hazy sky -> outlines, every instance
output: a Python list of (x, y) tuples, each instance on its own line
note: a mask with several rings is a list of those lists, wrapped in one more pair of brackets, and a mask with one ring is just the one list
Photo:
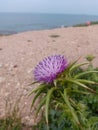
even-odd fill
[(33, 12), (37, 13), (35, 12), (46, 13), (63, 13), (80, 14), (93, 14), (97, 15), (98, 13), (98, 0), (1, 0), (0, 7), (0, 12)]

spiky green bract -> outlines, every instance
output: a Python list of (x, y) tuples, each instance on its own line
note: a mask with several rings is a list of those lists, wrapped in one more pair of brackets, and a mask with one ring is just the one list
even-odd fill
[[(84, 97), (98, 95), (98, 94), (95, 90), (94, 91), (95, 87), (91, 87), (92, 84), (94, 86), (98, 84), (98, 81), (97, 82), (93, 81), (86, 76), (89, 74), (95, 74), (98, 76), (98, 70), (81, 69), (82, 66), (87, 65), (89, 66), (89, 63), (87, 63), (77, 64), (77, 60), (73, 63), (68, 65), (68, 67), (51, 83), (45, 83), (41, 84), (36, 88), (32, 90), (30, 94), (35, 94), (35, 95), (32, 102), (32, 107), (33, 107), (37, 99), (40, 99), (40, 101), (37, 105), (36, 107), (37, 109), (37, 114), (42, 110), (42, 106), (43, 107), (45, 111), (44, 115), (45, 114), (46, 123), (48, 127), (49, 130), (51, 130), (49, 127), (49, 114), (51, 109), (55, 109), (54, 110), (62, 113), (60, 116), (60, 120), (64, 120), (66, 118), (69, 122), (70, 120), (71, 128), (73, 130), (91, 130), (93, 129), (88, 129), (89, 127), (89, 123), (88, 116), (89, 114), (87, 105), (86, 100), (84, 101), (83, 99)], [(98, 77), (96, 78), (98, 79)]]

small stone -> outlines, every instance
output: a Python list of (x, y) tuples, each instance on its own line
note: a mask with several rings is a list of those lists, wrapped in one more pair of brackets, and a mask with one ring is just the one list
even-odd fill
[(3, 95), (5, 95), (6, 98), (9, 94), (9, 92), (7, 92)]
[(0, 48), (0, 51), (4, 49)]
[(18, 66), (19, 65), (14, 65), (13, 68), (17, 68)]
[(8, 83), (6, 84), (9, 86), (12, 84)]
[(27, 93), (27, 91), (25, 89), (23, 92), (23, 95), (26, 95)]
[(21, 61), (22, 61), (26, 58), (23, 57), (21, 57)]
[(29, 69), (27, 72), (28, 74), (32, 72), (32, 69)]
[(6, 80), (5, 79), (4, 77), (0, 77), (0, 83), (2, 83)]
[(3, 64), (0, 64), (0, 68), (4, 67), (3, 66)]
[(20, 86), (20, 82), (19, 83), (18, 81), (17, 86)]
[(31, 117), (28, 116), (24, 117), (25, 118), (21, 121), (24, 123), (29, 126), (31, 126), (35, 124), (35, 120), (34, 119), (30, 119), (30, 118)]
[(31, 42), (31, 40), (28, 40), (28, 42)]
[(27, 105), (27, 102), (23, 103), (26, 105)]
[(23, 119), (25, 119), (25, 121), (29, 121), (30, 120), (29, 116), (27, 116)]
[(34, 119), (30, 119), (28, 123), (29, 126), (31, 126), (35, 124), (35, 120)]
[(19, 89), (20, 83), (21, 82), (17, 82), (16, 86), (14, 87), (17, 89)]
[(6, 65), (5, 63), (5, 67), (8, 67), (9, 66), (8, 62)]

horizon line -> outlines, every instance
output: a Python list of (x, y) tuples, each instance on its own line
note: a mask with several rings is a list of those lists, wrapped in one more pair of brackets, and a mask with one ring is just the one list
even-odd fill
[(53, 13), (49, 12), (17, 12), (5, 11), (1, 11), (0, 13), (12, 13), (23, 14), (27, 13), (28, 14), (57, 14), (70, 15), (87, 15), (88, 16), (89, 15), (98, 16), (98, 14), (87, 14), (83, 13), (85, 14), (79, 13), (60, 13), (56, 12), (58, 13), (52, 12)]

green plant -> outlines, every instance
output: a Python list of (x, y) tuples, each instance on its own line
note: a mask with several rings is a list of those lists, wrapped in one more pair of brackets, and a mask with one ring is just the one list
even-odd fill
[[(81, 24), (77, 24), (72, 27), (83, 27), (88, 26), (88, 24), (87, 23), (83, 23)], [(90, 25), (94, 25), (98, 24), (98, 21), (91, 21), (89, 25)]]
[[(51, 119), (50, 118), (51, 116), (49, 116), (49, 114), (51, 109), (57, 112), (61, 112), (61, 114), (59, 115), (59, 118), (62, 122), (64, 119), (67, 119), (65, 123), (69, 121), (69, 124), (70, 124), (70, 130), (94, 130), (88, 127), (91, 125), (88, 122), (89, 113), (90, 113), (90, 111), (88, 111), (89, 110), (89, 106), (86, 99), (91, 96), (98, 96), (95, 88), (91, 86), (97, 86), (98, 87), (97, 83), (98, 84), (98, 82), (96, 82), (91, 79), (88, 78), (84, 78), (87, 77), (87, 75), (97, 74), (97, 78), (98, 78), (98, 70), (92, 70), (90, 69), (90, 70), (88, 68), (84, 70), (84, 69), (81, 68), (82, 66), (87, 65), (89, 66), (90, 64), (88, 63), (77, 64), (77, 61), (76, 61), (71, 64), (70, 64), (65, 68), (65, 70), (56, 76), (56, 78), (52, 80), (52, 82), (43, 82), (43, 83), (40, 83), (39, 87), (36, 88), (32, 90), (32, 92), (30, 94), (32, 94), (35, 93), (35, 95), (33, 101), (32, 101), (32, 108), (37, 99), (39, 98), (41, 99), (37, 107), (37, 111), (36, 111), (36, 117), (43, 106), (45, 110), (45, 120), (46, 120), (46, 123), (45, 123), (47, 127), (45, 128), (45, 130), (54, 130), (54, 129), (51, 129), (51, 123), (50, 122)], [(55, 61), (57, 59), (53, 57), (51, 58), (51, 57), (48, 58), (47, 59), (43, 60), (43, 62), (40, 62), (39, 66), (37, 67), (37, 69), (36, 69), (38, 71), (40, 70), (40, 75), (39, 74), (38, 72), (36, 75), (38, 75), (38, 78), (41, 78), (40, 76), (41, 75), (42, 77), (44, 74), (43, 74), (45, 71), (43, 70), (43, 68), (42, 69), (43, 71), (41, 71), (41, 67), (44, 67), (45, 70), (50, 67), (47, 64), (47, 61), (48, 61), (49, 65), (51, 64), (51, 67), (52, 67), (52, 65), (56, 67), (55, 64), (58, 64), (59, 62), (57, 63), (57, 61)], [(45, 79), (45, 81), (49, 80), (46, 77), (43, 77), (42, 79)], [(50, 69), (51, 73), (49, 72), (49, 69), (48, 69), (48, 72), (50, 73), (50, 75), (54, 73)], [(44, 63), (46, 63), (48, 67), (46, 67), (46, 69), (45, 69), (45, 64)], [(51, 77), (47, 77), (51, 79)], [(39, 82), (35, 82), (35, 83), (39, 83)], [(49, 63), (49, 60), (50, 60), (50, 63)], [(68, 128), (66, 127), (67, 130)], [(54, 58), (53, 60), (52, 58)], [(51, 62), (53, 62), (52, 64)], [(42, 130), (44, 130), (43, 128)], [(58, 56), (55, 56), (58, 57)], [(64, 127), (66, 126), (66, 125)]]
[(87, 55), (86, 57), (87, 61), (92, 62), (95, 57), (96, 56), (91, 55)]
[(6, 109), (5, 107), (6, 111), (6, 115), (5, 118), (0, 120), (0, 130), (21, 130), (22, 128), (21, 118), (18, 104), (19, 102), (18, 103), (19, 99), (14, 106), (13, 106), (10, 102), (6, 101)]

